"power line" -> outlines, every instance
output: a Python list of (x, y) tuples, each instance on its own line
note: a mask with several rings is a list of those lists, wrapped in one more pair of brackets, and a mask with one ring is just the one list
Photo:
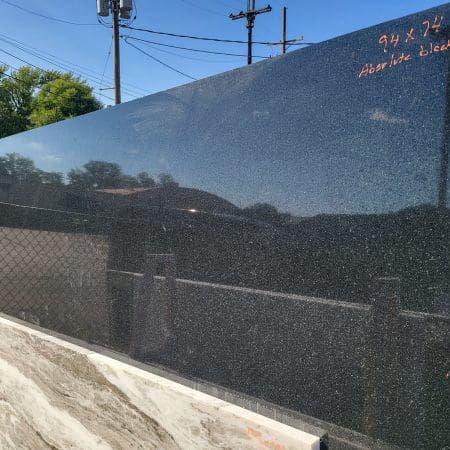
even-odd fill
[(208, 13), (222, 17), (223, 17), (226, 15), (202, 6), (188, 0), (180, 0), (184, 3), (198, 9)]
[[(223, 2), (225, 1), (219, 0), (215, 0), (219, 3), (228, 8), (232, 7), (231, 4), (227, 3)], [(235, 0), (235, 2), (241, 4), (240, 0)]]
[(0, 71), (0, 75), (3, 75), (15, 80), (16, 81), (22, 81), (17, 78), (7, 73), (2, 71), (1, 73)]
[(102, 97), (106, 98), (111, 101), (115, 101), (114, 100), (113, 98), (102, 93), (97, 90), (94, 90), (95, 94), (98, 95), (102, 96)]
[[(107, 26), (110, 28), (106, 23), (101, 23), (100, 20), (96, 23), (80, 23), (58, 18), (37, 12), (16, 4), (8, 0), (0, 0), (2, 2), (10, 6), (39, 17), (66, 24), (78, 26)], [(183, 38), (195, 39), (209, 41), (229, 43), (233, 43), (246, 44), (248, 41), (222, 39), (218, 38), (202, 37), (187, 35), (183, 35), (167, 32), (163, 32), (147, 29), (132, 27), (123, 23), (120, 27), (132, 29), (131, 30), (147, 32), (157, 34)], [(197, 5), (187, 0), (180, 0), (192, 6), (212, 13), (220, 15), (219, 13)], [(278, 42), (273, 42), (253, 41), (254, 44), (269, 45), (276, 45)], [(313, 45), (313, 43), (293, 43), (289, 45)]]
[[(25, 80), (22, 80), (12, 75), (5, 72), (0, 72), (1, 75), (4, 75), (18, 82), (22, 82)], [(100, 92), (94, 90), (95, 93), (110, 100), (114, 100), (110, 97), (105, 95)], [(15, 68), (6, 63), (3, 63), (6, 65), (14, 69), (15, 70), (19, 70)]]
[(43, 69), (25, 60), (20, 58), (13, 54), (3, 49), (0, 49), (0, 51), (22, 62), (39, 70), (43, 70)]
[(146, 46), (154, 50), (167, 54), (181, 58), (194, 61), (198, 61), (208, 63), (228, 63), (231, 61), (237, 61), (235, 60), (218, 60), (212, 59), (198, 58), (181, 54), (161, 48), (159, 48), (150, 44), (146, 44)]
[[(189, 51), (209, 54), (218, 55), (232, 56), (241, 57), (245, 57), (248, 55), (244, 54), (230, 53), (212, 51), (200, 49), (196, 49), (185, 47), (173, 45), (165, 44), (158, 42), (142, 39), (134, 37), (129, 37), (121, 36), (126, 40), (130, 39), (146, 43), (167, 47), (184, 50)], [(270, 57), (266, 56), (254, 56), (257, 58), (265, 59)]]
[[(248, 41), (236, 40), (224, 39), (208, 37), (203, 37), (190, 35), (186, 35), (167, 32), (158, 31), (150, 29), (142, 28), (132, 27), (128, 25), (121, 25), (121, 27), (137, 31), (147, 32), (149, 33), (168, 36), (175, 37), (206, 41), (230, 43), (248, 44)], [(253, 44), (267, 45), (271, 45), (280, 44), (277, 42), (253, 41)], [(294, 45), (312, 45), (312, 43), (298, 42), (291, 44)], [(287, 43), (291, 43), (288, 40)]]
[(58, 18), (43, 14), (37, 12), (21, 6), (7, 0), (0, 0), (4, 3), (10, 6), (18, 9), (33, 15), (50, 20), (66, 24), (74, 25), (79, 26), (98, 26), (101, 24), (97, 23), (82, 23), (74, 22)]
[[(31, 49), (48, 56), (51, 58), (58, 60), (64, 63), (66, 63), (83, 71), (94, 74), (96, 76), (105, 76), (102, 74), (84, 66), (79, 65), (72, 62), (66, 59), (57, 56), (53, 54), (48, 52), (29, 45), (25, 43), (15, 39), (11, 38), (4, 34), (0, 33), (0, 37), (2, 37), (8, 41), (12, 41), (13, 43), (18, 44), (29, 49)], [(129, 86), (129, 91), (133, 90), (137, 92), (141, 91), (144, 95), (148, 92), (144, 89), (131, 83), (123, 83), (124, 85)], [(111, 76), (104, 77), (112, 80)], [(14, 45), (10, 42), (9, 43), (10, 45)]]
[(17, 70), (15, 71), (19, 70), (19, 69), (4, 61), (1, 61), (0, 59), (0, 63), (5, 65), (12, 69)]
[(111, 54), (112, 46), (112, 42), (113, 44), (112, 38), (110, 44), (109, 48), (105, 62), (101, 79), (100, 85), (102, 85), (107, 66)]
[(197, 81), (197, 79), (173, 67), (167, 64), (153, 56), (146, 52), (140, 48), (129, 42), (125, 41), (126, 43), (155, 61), (164, 66), (175, 72), (192, 80)]
[[(87, 75), (80, 72), (75, 71), (69, 66), (67, 64), (56, 62), (51, 59), (38, 54), (38, 53), (25, 49), (18, 45), (12, 44), (1, 38), (0, 37), (0, 41), (5, 42), (22, 51), (34, 57), (42, 60), (56, 67), (65, 71), (69, 71), (77, 75), (87, 79), (91, 82), (95, 84), (99, 84), (99, 78)], [(132, 92), (128, 92), (129, 97), (136, 97)], [(17, 56), (16, 59), (20, 59)], [(26, 60), (22, 60), (23, 62)]]
[[(77, 75), (87, 79), (91, 82), (95, 84), (99, 84), (100, 77), (87, 74), (80, 70), (76, 71), (69, 65), (62, 62), (56, 61), (50, 58), (44, 56), (38, 52), (31, 51), (19, 45), (13, 43), (1, 37), (0, 36), (0, 41), (6, 42), (7, 44), (12, 46), (20, 50), (25, 53), (42, 60), (56, 67), (65, 71), (69, 71)], [(142, 95), (134, 93), (127, 88), (125, 91), (130, 97), (136, 97)], [(14, 56), (16, 59), (20, 59), (18, 57)], [(24, 62), (25, 60), (20, 61)]]
[[(0, 52), (2, 52), (20, 61), (29, 66), (36, 68), (36, 69), (46, 71), (43, 68), (31, 63), (30, 62), (18, 57), (7, 51), (3, 49), (0, 49)], [(96, 94), (109, 99), (110, 100), (115, 100), (110, 97), (103, 94), (95, 90), (94, 91)], [(9, 76), (19, 81), (21, 81), (12, 76)]]
[[(0, 72), (1, 75), (4, 75), (18, 82), (24, 82), (24, 80), (20, 80), (22, 79), (16, 77), (12, 75), (2, 71), (3, 72)], [(5, 65), (9, 67), (10, 69), (14, 69), (16, 71), (20, 70), (3, 61), (0, 61), (0, 63)]]
[(0, 72), (0, 75), (3, 75), (18, 82), (23, 82), (23, 80), (21, 80), (5, 72)]

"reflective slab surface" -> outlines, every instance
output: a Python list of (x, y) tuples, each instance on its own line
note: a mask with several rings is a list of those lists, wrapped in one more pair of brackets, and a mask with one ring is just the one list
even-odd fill
[[(443, 388), (448, 394), (448, 360), (443, 349), (447, 346), (450, 303), (450, 215), (448, 196), (450, 4), (305, 48), (279, 57), (84, 116), (0, 140), (0, 304), (3, 312), (62, 332), (128, 352), (138, 359), (158, 362), (184, 374), (205, 379), (389, 441), (419, 448), (449, 438), (437, 410), (449, 411), (448, 397), (438, 395)], [(392, 390), (379, 390), (371, 381), (381, 378), (375, 364), (385, 365), (387, 356), (374, 353), (384, 343), (382, 330), (396, 334), (391, 355), (397, 355), (394, 373), (400, 397), (392, 401)], [(376, 396), (391, 405), (410, 405), (402, 424), (381, 425)]]

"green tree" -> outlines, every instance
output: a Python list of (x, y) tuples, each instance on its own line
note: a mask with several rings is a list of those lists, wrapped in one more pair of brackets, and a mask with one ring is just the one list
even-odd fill
[(101, 189), (108, 188), (117, 188), (122, 187), (123, 175), (122, 170), (118, 164), (105, 161), (98, 161), (92, 160), (85, 164), (84, 164), (82, 169), (71, 169), (68, 174), (69, 184), (75, 187), (86, 188), (88, 189), (93, 188)]
[(22, 156), (16, 153), (9, 153), (2, 156), (0, 156), (0, 175), (9, 177), (13, 182), (22, 183), (39, 183), (63, 186), (63, 174), (56, 172), (46, 172), (37, 168), (32, 160), (32, 159)]
[(8, 77), (7, 72), (7, 67), (0, 65), (0, 138), (32, 128), (100, 109), (102, 105), (92, 93), (92, 89), (85, 82), (70, 74), (66, 74), (56, 71), (46, 71), (29, 67), (23, 67), (15, 71)]
[(40, 182), (43, 184), (50, 184), (56, 186), (63, 186), (64, 184), (63, 178), (64, 178), (62, 173), (56, 172), (44, 172), (46, 171), (39, 170), (39, 174)]
[(155, 187), (156, 183), (154, 179), (146, 172), (139, 172), (136, 177), (141, 187)]
[(84, 114), (100, 109), (102, 105), (95, 97), (92, 92), (92, 88), (84, 82), (70, 74), (61, 74), (60, 76), (45, 83), (37, 93), (32, 102), (32, 110), (30, 116), (30, 123), (32, 127), (37, 127), (58, 121)]
[(176, 187), (180, 184), (174, 180), (173, 176), (167, 173), (160, 173), (158, 176), (158, 181), (160, 186), (163, 187)]
[(137, 178), (133, 176), (124, 174), (121, 179), (120, 186), (122, 188), (134, 188), (141, 187), (141, 186)]
[[(113, 163), (106, 161), (99, 161), (92, 160), (82, 166), (82, 168), (75, 168), (70, 170), (67, 175), (70, 186), (85, 189), (127, 188), (146, 187), (155, 187), (157, 184), (153, 178), (146, 172), (141, 172), (135, 176), (124, 174), (121, 168), (117, 163)], [(160, 174), (158, 177), (158, 185), (163, 187), (175, 187), (179, 185), (170, 174)]]
[(29, 158), (24, 157), (16, 153), (9, 153), (3, 156), (0, 156), (0, 175), (7, 176), (13, 180), (19, 182), (23, 182), (40, 178), (39, 177), (38, 170), (35, 166), (34, 162)]
[(29, 128), (30, 123), (29, 120), (34, 93), (44, 80), (42, 71), (28, 67), (23, 67), (13, 73), (11, 77), (6, 76), (7, 66), (0, 66), (0, 138), (23, 131)]

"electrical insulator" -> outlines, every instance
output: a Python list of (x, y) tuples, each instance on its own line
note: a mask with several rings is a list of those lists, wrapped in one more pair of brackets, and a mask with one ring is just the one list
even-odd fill
[(133, 4), (132, 0), (120, 0), (119, 6), (120, 14), (120, 18), (125, 19), (130, 19), (131, 17), (131, 12), (133, 8)]
[(109, 15), (109, 0), (97, 0), (97, 14), (104, 17)]

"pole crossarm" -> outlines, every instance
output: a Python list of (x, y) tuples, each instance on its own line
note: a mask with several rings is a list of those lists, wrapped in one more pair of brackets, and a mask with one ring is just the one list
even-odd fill
[(255, 17), (255, 16), (263, 13), (270, 12), (272, 11), (272, 7), (268, 4), (266, 7), (256, 10), (242, 11), (236, 14), (231, 13), (229, 16), (230, 19), (235, 20), (247, 17), (247, 18), (251, 16)]
[(228, 17), (232, 20), (236, 20), (246, 18), (247, 22), (246, 26), (248, 30), (248, 52), (247, 63), (250, 64), (252, 63), (252, 31), (254, 26), (254, 22), (257, 15), (264, 13), (271, 12), (273, 8), (269, 5), (259, 9), (255, 9), (255, 0), (248, 0), (247, 5), (247, 10), (235, 14), (231, 13)]
[(291, 39), (284, 41), (274, 42), (266, 44), (268, 46), (276, 46), (286, 44), (290, 44), (294, 43), (303, 42), (304, 41), (304, 37), (298, 37), (300, 38)]

